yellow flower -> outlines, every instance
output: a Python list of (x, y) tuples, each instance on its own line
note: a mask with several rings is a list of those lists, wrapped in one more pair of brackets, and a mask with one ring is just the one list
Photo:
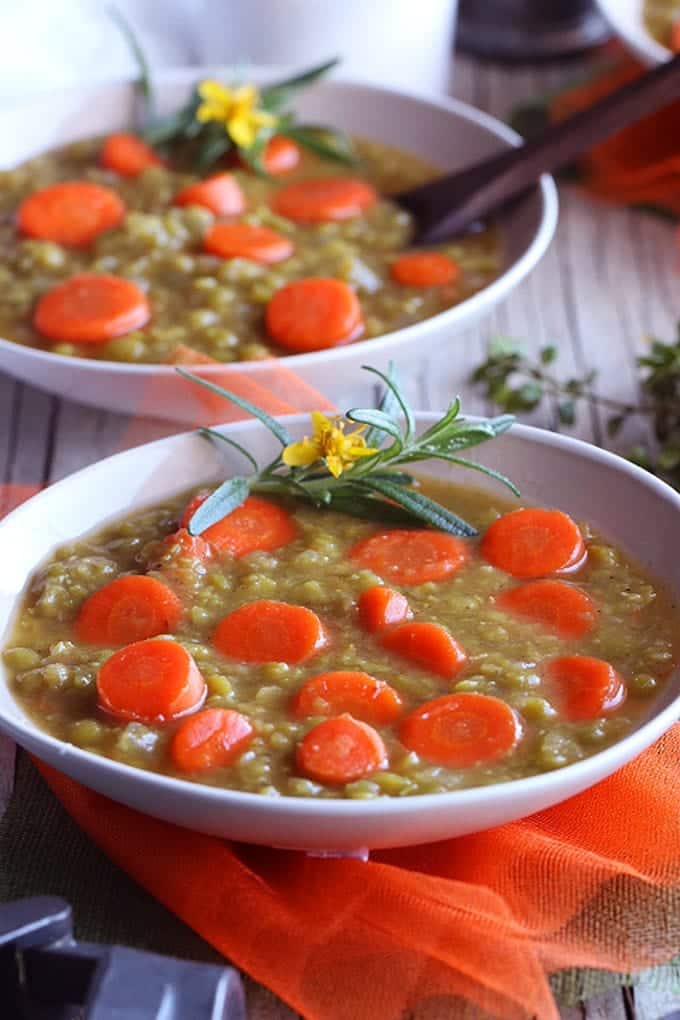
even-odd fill
[(273, 114), (257, 108), (260, 102), (260, 93), (253, 85), (246, 85), (233, 89), (211, 80), (207, 80), (198, 85), (198, 92), (202, 101), (196, 112), (196, 117), (199, 122), (204, 123), (215, 121), (223, 124), (230, 137), (238, 147), (246, 149), (252, 146), (261, 127), (268, 127), (276, 124), (276, 118)]
[(283, 463), (290, 467), (307, 467), (322, 459), (333, 477), (337, 478), (357, 460), (377, 452), (376, 448), (368, 447), (361, 433), (365, 430), (365, 426), (361, 426), (349, 434), (344, 434), (345, 422), (337, 418), (332, 420), (319, 412), (312, 412), (313, 436), (285, 447), (282, 455)]

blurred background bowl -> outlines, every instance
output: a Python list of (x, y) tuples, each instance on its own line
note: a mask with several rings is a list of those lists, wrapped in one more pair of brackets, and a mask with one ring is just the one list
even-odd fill
[[(544, 176), (539, 185), (498, 218), (503, 270), (495, 281), (462, 303), (430, 319), (376, 338), (320, 352), (285, 357), (285, 366), (335, 401), (363, 399), (366, 394), (357, 393), (357, 369), (368, 360), (376, 368), (386, 368), (392, 359), (404, 367), (436, 350), (442, 359), (455, 359), (456, 335), (490, 312), (536, 266), (553, 237), (557, 220), (557, 193), (553, 179)], [(442, 170), (456, 170), (521, 142), (519, 136), (499, 121), (454, 99), (430, 97), (332, 77), (302, 93), (296, 107), (301, 117), (312, 123), (328, 123), (352, 133), (415, 152)], [(70, 358), (0, 339), (0, 368), (48, 392), (103, 409), (195, 424), (202, 414), (193, 387), (181, 380), (171, 367)], [(42, 151), (77, 139), (127, 128), (133, 123), (134, 87), (129, 81), (80, 86), (33, 98), (0, 112), (0, 167), (10, 167)], [(185, 100), (198, 77), (230, 78), (228, 68), (187, 69), (157, 72), (154, 77), (160, 113), (177, 109)], [(229, 370), (263, 380), (271, 370), (267, 362), (230, 363)], [(252, 77), (260, 83), (284, 75), (290, 68), (252, 68)], [(224, 366), (202, 370), (202, 375), (219, 374)]]
[(670, 49), (658, 42), (647, 30), (644, 20), (645, 0), (598, 0), (600, 10), (630, 52), (646, 65), (651, 67), (670, 59), (673, 55)]

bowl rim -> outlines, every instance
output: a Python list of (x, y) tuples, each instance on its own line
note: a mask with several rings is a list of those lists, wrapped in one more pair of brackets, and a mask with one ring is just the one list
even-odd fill
[[(139, 788), (156, 789), (224, 807), (259, 807), (280, 816), (294, 811), (297, 815), (368, 816), (377, 811), (391, 817), (439, 806), (443, 809), (464, 808), (471, 804), (482, 805), (501, 797), (529, 795), (561, 786), (564, 775), (574, 778), (588, 775), (607, 759), (614, 765), (602, 774), (608, 775), (636, 756), (660, 736), (680, 717), (680, 689), (666, 706), (650, 715), (621, 739), (586, 758), (563, 767), (523, 778), (457, 790), (404, 797), (380, 797), (372, 800), (328, 799), (321, 800), (293, 796), (267, 797), (256, 793), (215, 787), (138, 768), (89, 751), (50, 735), (31, 720), (12, 693), (0, 657), (0, 680), (26, 719), (19, 722), (7, 718), (0, 708), (0, 730), (25, 747), (23, 737), (27, 736), (29, 745), (49, 748), (52, 759), (76, 759), (103, 775), (123, 781), (137, 779)], [(516, 424), (506, 434), (510, 440), (549, 447), (591, 461), (594, 467), (607, 466), (628, 476), (671, 504), (680, 516), (680, 494), (660, 479), (618, 455), (581, 440), (528, 425)], [(35, 504), (50, 498), (52, 490), (67, 488), (76, 479), (82, 481), (112, 461), (133, 460), (141, 450), (151, 451), (198, 436), (196, 431), (188, 430), (112, 455), (69, 475), (33, 496), (0, 521), (0, 543), (5, 526), (34, 511)], [(263, 427), (256, 419), (219, 426), (229, 432), (235, 428), (260, 431)], [(439, 418), (437, 412), (416, 412), (416, 424), (428, 425)], [(308, 422), (308, 414), (282, 415), (280, 421), (293, 425)], [(11, 619), (24, 590), (12, 600)], [(35, 755), (40, 758), (40, 750), (32, 750)], [(632, 744), (633, 753), (625, 756)]]
[[(325, 350), (282, 356), (281, 361), (290, 371), (303, 370), (321, 358), (328, 367), (352, 354), (359, 357), (369, 350), (377, 354), (385, 348), (414, 342), (435, 323), (438, 328), (455, 327), (457, 319), (474, 321), (475, 313), (514, 290), (542, 258), (552, 241), (558, 223), (559, 207), (557, 184), (551, 175), (543, 174), (536, 187), (540, 210), (540, 219), (532, 239), (525, 251), (492, 282), (458, 304), (424, 320), (379, 336)], [(386, 99), (410, 100), (432, 107), (482, 128), (485, 132), (513, 147), (521, 145), (523, 140), (519, 134), (499, 119), (463, 101), (447, 95), (431, 94), (421, 90), (401, 89), (364, 80), (358, 77), (335, 73), (321, 84), (362, 92), (368, 91)], [(46, 365), (70, 363), (79, 371), (96, 375), (104, 372), (117, 376), (168, 378), (174, 374), (174, 366), (161, 363), (134, 363), (85, 358), (75, 358), (23, 344), (0, 336), (0, 352), (9, 351), (16, 357), (18, 350), (26, 359), (40, 362)], [(123, 76), (28, 96), (25, 102), (8, 107), (23, 109), (42, 105), (54, 94), (73, 96), (134, 84), (134, 77)], [(223, 75), (234, 70), (226, 66), (184, 67), (157, 70), (154, 81), (167, 85), (184, 84), (203, 74)], [(200, 373), (210, 377), (226, 370), (251, 374), (266, 371), (270, 366), (270, 358), (263, 361), (242, 361), (200, 366)], [(273, 73), (285, 73), (295, 68), (253, 64), (252, 72), (255, 77)]]
[(650, 34), (640, 16), (631, 18), (621, 11), (620, 4), (615, 0), (596, 0), (601, 11), (614, 30), (629, 49), (648, 66), (654, 66), (672, 59), (673, 52), (657, 40)]

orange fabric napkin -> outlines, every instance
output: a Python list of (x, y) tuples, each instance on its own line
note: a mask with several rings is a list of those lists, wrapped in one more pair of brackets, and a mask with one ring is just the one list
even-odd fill
[[(602, 199), (625, 205), (651, 207), (676, 217), (680, 216), (680, 98), (658, 112), (642, 120), (596, 147), (578, 166), (581, 182), (590, 192)], [(626, 54), (618, 43), (607, 48), (608, 58), (590, 80), (570, 88), (546, 101), (546, 111), (550, 120), (559, 120), (588, 107), (611, 92), (643, 74), (648, 70)], [(516, 114), (515, 121), (522, 132), (521, 120)]]
[[(548, 984), (548, 973), (572, 966), (627, 971), (668, 961), (680, 945), (680, 725), (629, 766), (590, 791), (534, 817), (480, 834), (432, 845), (374, 853), (370, 860), (320, 859), (299, 853), (233, 844), (166, 824), (105, 799), (44, 765), (39, 766), (50, 787), (73, 818), (111, 859), (234, 963), (283, 998), (309, 1020), (401, 1020), (405, 1010), (419, 1008), (418, 1016), (464, 1018), (485, 1014), (505, 1020), (557, 1020), (558, 1012)], [(286, 369), (280, 378), (295, 407), (294, 377)], [(301, 406), (322, 400), (306, 388)], [(283, 391), (279, 388), (263, 406), (274, 409)]]
[(73, 818), (110, 858), (236, 965), (273, 990), (308, 1020), (400, 1020), (408, 1009), (419, 1009), (418, 1016), (464, 1018), (465, 1002), (503, 1020), (559, 1020), (547, 977), (551, 971), (574, 966), (628, 971), (669, 961), (680, 944), (680, 731), (679, 724), (655, 746), (606, 781), (559, 806), (513, 824), (457, 840), (372, 854), (369, 861), (312, 858), (304, 854), (235, 844), (178, 828), (114, 803), (42, 765), (44, 778)]

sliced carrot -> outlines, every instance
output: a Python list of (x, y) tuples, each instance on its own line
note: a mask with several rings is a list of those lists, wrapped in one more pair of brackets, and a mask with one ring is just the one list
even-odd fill
[(262, 158), (262, 162), (267, 173), (274, 176), (286, 174), (297, 167), (301, 159), (301, 149), (293, 140), (282, 135), (275, 135), (267, 142)]
[(447, 679), (453, 679), (466, 665), (468, 659), (464, 650), (445, 628), (438, 624), (427, 622), (402, 623), (380, 635), (380, 644), (386, 649), (408, 660), (423, 669)]
[(40, 334), (50, 339), (70, 341), (77, 343), (101, 343), (143, 327), (150, 319), (150, 307), (144, 292), (134, 283), (121, 277), (103, 274), (82, 273), (71, 277), (47, 291), (38, 301), (33, 318), (33, 325)]
[(356, 178), (328, 177), (329, 178), (308, 179), (287, 185), (279, 190), (273, 197), (271, 204), (275, 212), (284, 217), (300, 223), (316, 223), (330, 221), (341, 221), (358, 216), (375, 203), (378, 197), (376, 192), (369, 184)]
[(591, 657), (574, 655), (551, 659), (545, 666), (544, 675), (551, 696), (558, 706), (561, 713), (568, 721), (588, 720), (615, 711), (626, 698), (626, 685), (619, 673), (606, 661)]
[(144, 575), (126, 575), (110, 582), (90, 596), (83, 604), (75, 621), (74, 628), (78, 640), (88, 644), (117, 645), (127, 644), (175, 631), (183, 613), (182, 602), (170, 588), (155, 578)]
[(241, 188), (234, 176), (227, 172), (221, 172), (187, 186), (178, 192), (173, 199), (173, 203), (178, 206), (196, 205), (206, 208), (219, 217), (226, 216), (235, 216), (240, 214), (246, 209), (246, 201)]
[(294, 252), (294, 247), (289, 238), (268, 228), (242, 223), (218, 223), (208, 230), (203, 239), (203, 247), (206, 252), (226, 259), (240, 258), (263, 264), (275, 264), (288, 258)]
[(19, 206), (17, 212), (17, 222), (21, 231), (28, 236), (52, 241), (65, 246), (81, 247), (89, 245), (96, 237), (119, 224), (125, 217), (126, 207), (119, 195), (111, 189), (88, 181), (64, 181), (40, 189), (32, 193)]
[(206, 686), (197, 665), (184, 647), (172, 640), (156, 638), (130, 644), (113, 654), (100, 669), (97, 678), (98, 701), (102, 709), (121, 718), (152, 723), (164, 723), (198, 709), (206, 697)]
[(400, 730), (400, 741), (410, 750), (427, 760), (454, 768), (463, 768), (500, 759), (512, 751), (522, 737), (522, 725), (519, 717), (509, 705), (497, 698), (474, 693), (460, 693), (440, 697), (422, 705), (403, 720)]
[(456, 262), (441, 253), (433, 252), (416, 252), (402, 255), (395, 260), (390, 269), (390, 275), (397, 282), (403, 285), (420, 288), (426, 288), (445, 285), (453, 281), (460, 275), (460, 268)]
[(181, 771), (194, 773), (205, 772), (215, 768), (228, 766), (247, 748), (254, 736), (254, 730), (247, 717), (236, 711), (216, 708), (202, 710), (192, 715), (182, 723), (172, 738), (169, 749), (171, 758), (175, 766)]
[(329, 715), (334, 716), (347, 713), (365, 722), (388, 725), (398, 717), (402, 709), (402, 702), (398, 693), (386, 682), (360, 671), (337, 671), (319, 674), (308, 679), (293, 699), (292, 708), (293, 715), (300, 718), (312, 715)]
[(312, 611), (304, 607), (271, 600), (261, 600), (246, 604), (226, 616), (217, 627), (213, 637), (213, 642), (219, 651), (231, 658), (241, 662), (282, 662), (293, 664), (304, 662), (310, 658), (327, 644), (327, 637), (319, 617)]
[(204, 562), (211, 558), (212, 554), (212, 547), (200, 536), (195, 536), (190, 534), (186, 528), (180, 528), (175, 532), (167, 536), (164, 541), (171, 551), (175, 552), (179, 555), (195, 559)]
[(412, 618), (412, 612), (409, 607), (408, 601), (404, 595), (386, 586), (375, 585), (362, 593), (359, 599), (358, 608), (360, 625), (366, 630), (371, 633), (402, 622)]
[(219, 364), (215, 359), (184, 344), (178, 344), (174, 349), (167, 361), (168, 364), (176, 365)]
[(569, 516), (561, 511), (536, 508), (528, 508), (510, 512), (494, 521), (484, 534), (481, 544), (481, 553), (489, 563), (519, 578), (535, 578), (558, 572), (571, 572), (581, 566), (586, 556), (586, 548), (579, 528)]
[(452, 577), (464, 567), (470, 558), (470, 548), (468, 543), (454, 536), (438, 531), (394, 529), (376, 533), (357, 543), (350, 549), (349, 556), (355, 563), (387, 580), (398, 584), (417, 585), (432, 581), (440, 581)]
[[(201, 536), (216, 553), (228, 552), (236, 559), (255, 551), (271, 551), (287, 544), (297, 538), (297, 527), (291, 514), (280, 506), (255, 496), (249, 496), (243, 504), (226, 517), (204, 531)], [(188, 505), (180, 522), (180, 527), (188, 528), (194, 514), (206, 499), (208, 493), (199, 493)]]
[(288, 284), (276, 291), (267, 306), (265, 319), (267, 331), (273, 340), (286, 349), (298, 353), (325, 349), (347, 343), (358, 338), (364, 329), (361, 306), (353, 290), (344, 282), (335, 278), (309, 277)]
[(593, 630), (597, 621), (598, 611), (594, 602), (584, 591), (570, 584), (556, 580), (532, 581), (501, 593), (496, 600), (497, 605), (508, 612), (530, 619), (545, 626), (566, 638), (576, 638), (584, 636)]
[(141, 139), (134, 135), (127, 133), (117, 133), (109, 136), (106, 140), (100, 153), (100, 164), (106, 168), (113, 171), (122, 176), (131, 177), (136, 177), (149, 167), (163, 165), (162, 159)]
[(338, 785), (358, 780), (386, 766), (388, 759), (384, 744), (378, 733), (369, 725), (354, 719), (349, 715), (343, 715), (322, 722), (310, 730), (298, 745), (296, 753), (296, 763), (301, 772), (312, 779), (330, 785)]

